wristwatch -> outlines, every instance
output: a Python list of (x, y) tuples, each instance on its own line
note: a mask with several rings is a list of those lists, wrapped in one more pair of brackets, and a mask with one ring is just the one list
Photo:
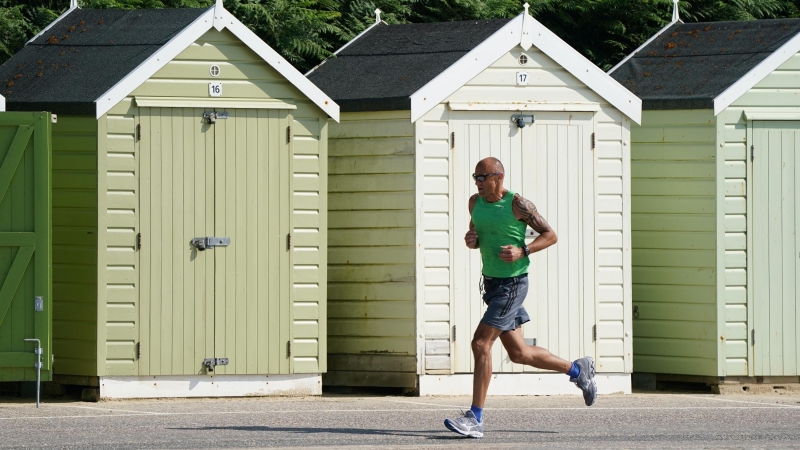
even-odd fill
[(522, 247), (525, 258), (526, 256), (527, 258), (530, 254), (530, 251), (526, 244)]

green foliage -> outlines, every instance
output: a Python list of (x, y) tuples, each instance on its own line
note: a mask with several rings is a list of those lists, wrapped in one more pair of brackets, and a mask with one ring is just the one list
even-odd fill
[[(305, 72), (374, 23), (374, 9), (382, 9), (382, 19), (388, 23), (415, 23), (514, 17), (523, 11), (524, 0), (224, 0), (225, 7), (300, 70)], [(608, 69), (644, 42), (672, 19), (672, 0), (528, 0), (531, 14), (601, 68)], [(25, 42), (65, 11), (69, 5), (68, 0), (0, 0), (0, 64), (21, 49)], [(749, 20), (800, 16), (800, 0), (681, 0), (680, 7), (682, 20), (689, 22), (700, 21)], [(209, 7), (215, 0), (79, 0), (82, 8), (118, 8), (123, 9)]]

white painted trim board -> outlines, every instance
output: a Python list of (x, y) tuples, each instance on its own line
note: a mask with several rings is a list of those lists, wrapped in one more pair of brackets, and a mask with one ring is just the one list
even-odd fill
[(1, 94), (0, 96), (0, 112), (6, 111), (5, 110), (5, 99)]
[[(572, 383), (566, 375), (558, 373), (516, 373), (512, 374), (493, 374), (487, 395), (494, 396), (562, 395), (582, 396), (582, 392)], [(423, 375), (419, 377), (420, 396), (442, 396), (471, 395), (473, 374), (456, 374), (454, 375)], [(631, 394), (631, 375), (626, 373), (602, 373), (595, 376), (599, 394)]]
[(318, 396), (322, 394), (322, 382), (320, 374), (297, 374), (293, 375), (197, 375), (175, 376), (121, 376), (99, 377), (100, 399), (170, 398), (231, 397), (278, 396)]

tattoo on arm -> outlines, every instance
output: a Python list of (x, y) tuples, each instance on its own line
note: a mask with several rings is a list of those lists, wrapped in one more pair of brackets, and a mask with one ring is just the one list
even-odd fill
[(518, 195), (514, 200), (513, 206), (515, 207), (520, 218), (519, 220), (525, 223), (538, 233), (542, 234), (547, 231), (551, 230), (550, 226), (541, 215), (534, 204), (530, 201)]

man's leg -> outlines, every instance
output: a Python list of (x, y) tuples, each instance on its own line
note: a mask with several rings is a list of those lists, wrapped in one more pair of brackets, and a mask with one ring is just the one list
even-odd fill
[(521, 326), (513, 331), (501, 334), (500, 338), (509, 355), (509, 359), (515, 363), (529, 365), (535, 367), (570, 374), (570, 381), (575, 383), (582, 391), (586, 406), (592, 406), (596, 400), (597, 392), (596, 384), (594, 380), (595, 373), (594, 360), (590, 357), (579, 358), (573, 364), (554, 355), (547, 350), (542, 348), (525, 344)]
[(473, 379), (473, 400), (472, 405), (483, 409), (492, 373), (492, 362), (491, 351), (494, 343), (498, 336), (502, 336), (502, 331), (492, 327), (484, 323), (480, 323), (476, 330), (471, 344), (475, 363)]
[(542, 369), (566, 373), (571, 369), (572, 363), (554, 355), (546, 349), (535, 346), (530, 346), (525, 343), (521, 327), (511, 331), (500, 335), (501, 342), (507, 351), (511, 361), (515, 363), (527, 365)]

